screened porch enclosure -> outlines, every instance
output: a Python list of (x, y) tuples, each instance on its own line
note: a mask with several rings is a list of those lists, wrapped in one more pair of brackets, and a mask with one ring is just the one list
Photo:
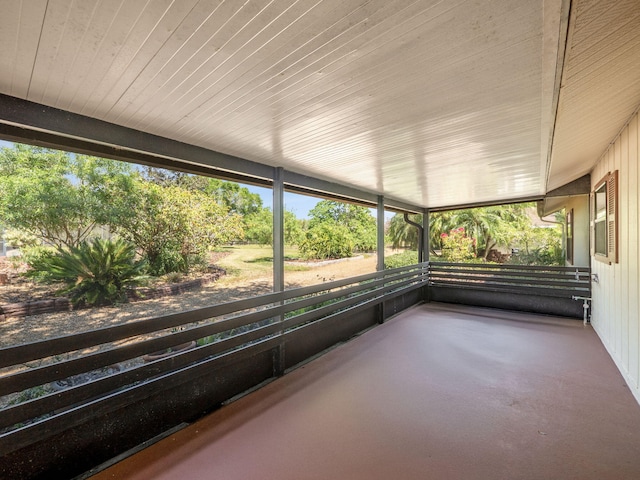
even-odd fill
[(300, 368), (91, 477), (96, 480), (116, 478), (126, 479), (217, 478), (268, 479), (332, 478), (353, 479), (495, 478), (530, 479), (553, 478), (609, 479), (636, 478), (640, 468), (640, 409), (593, 330), (572, 319), (480, 308), (432, 303), (416, 306)]
[[(100, 369), (108, 371), (101, 378), (12, 405), (0, 411), (0, 477), (15, 478), (170, 478), (195, 476), (229, 478), (640, 478), (640, 214), (640, 11), (637, 0), (461, 0), (453, 2), (395, 0), (206, 1), (0, 0), (0, 139), (272, 189), (272, 290), (227, 303), (210, 302), (198, 309), (137, 318), (130, 323), (0, 349), (0, 395), (14, 395)], [(555, 269), (455, 265), (429, 260), (429, 215), (437, 211), (528, 202), (571, 212), (571, 258)], [(353, 203), (376, 212), (377, 271), (308, 287), (284, 288), (284, 192)], [(384, 270), (385, 212), (423, 215), (418, 231), (424, 263)], [(172, 354), (127, 368), (116, 365), (167, 349)], [(604, 203), (598, 182), (608, 178)]]

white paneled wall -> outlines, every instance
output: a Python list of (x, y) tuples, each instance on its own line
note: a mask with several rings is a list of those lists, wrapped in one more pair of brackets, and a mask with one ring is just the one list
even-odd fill
[(639, 281), (640, 269), (640, 223), (638, 219), (639, 214), (640, 194), (638, 187), (640, 180), (640, 169), (638, 168), (640, 127), (639, 116), (637, 112), (597, 164), (592, 172), (592, 187), (609, 172), (619, 171), (618, 229), (619, 241), (619, 263), (611, 265), (597, 261), (592, 257), (591, 264), (593, 273), (598, 273), (599, 283), (592, 283), (592, 324), (607, 349), (620, 369), (636, 398), (640, 403), (640, 285)]

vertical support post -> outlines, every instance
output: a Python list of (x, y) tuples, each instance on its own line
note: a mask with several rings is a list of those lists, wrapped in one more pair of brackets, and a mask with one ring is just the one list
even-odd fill
[[(383, 272), (385, 268), (384, 262), (385, 252), (385, 244), (384, 239), (385, 231), (385, 221), (384, 196), (378, 196), (377, 203), (377, 271)], [(385, 317), (384, 300), (382, 300), (378, 306), (378, 323), (381, 324), (385, 321)]]
[(284, 185), (283, 180), (284, 176), (282, 167), (278, 167), (274, 169), (273, 190), (273, 292), (280, 292), (284, 291)]
[[(284, 278), (284, 176), (284, 172), (282, 167), (278, 167), (274, 169), (273, 185), (273, 292), (283, 292), (285, 287)], [(284, 339), (281, 335), (281, 338), (274, 361), (274, 375), (280, 376), (284, 374), (285, 366), (285, 344)], [(284, 322), (284, 315), (280, 315), (279, 322)], [(282, 335), (282, 331), (277, 332)]]
[(384, 212), (385, 214), (384, 203), (384, 196), (378, 196), (377, 205), (377, 271), (384, 271), (384, 261), (385, 245), (384, 240), (385, 230), (384, 232), (385, 223)]
[(423, 209), (423, 261), (428, 262), (430, 254), (430, 209)]
[[(423, 239), (422, 243), (423, 249), (423, 261), (429, 263), (430, 255), (430, 213), (429, 209), (424, 209), (422, 217), (423, 217)], [(423, 301), (430, 302), (428, 281), (429, 279), (429, 267), (427, 267), (426, 276), (427, 276), (426, 281), (427, 281), (426, 285), (422, 288), (423, 294)]]

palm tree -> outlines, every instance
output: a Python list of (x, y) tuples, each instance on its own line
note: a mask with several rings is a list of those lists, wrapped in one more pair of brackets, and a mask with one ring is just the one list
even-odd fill
[[(418, 229), (404, 221), (403, 214), (397, 214), (389, 221), (388, 236), (392, 243), (393, 248), (405, 247), (411, 249), (418, 249)], [(433, 212), (429, 218), (430, 250), (435, 255), (435, 251), (441, 249), (441, 233), (447, 233), (456, 226), (452, 221), (452, 212)], [(410, 218), (414, 222), (422, 224), (423, 220), (422, 215), (411, 215)]]
[[(414, 250), (418, 248), (418, 233), (417, 228), (405, 222), (402, 214), (397, 214), (389, 220), (388, 235), (394, 249), (401, 247), (405, 247)], [(411, 220), (417, 223), (422, 223), (422, 215), (412, 215)]]
[(494, 206), (460, 210), (453, 212), (453, 221), (458, 227), (463, 226), (469, 236), (476, 238), (477, 242), (476, 249), (476, 256), (481, 255), (486, 260), (489, 252), (499, 244), (508, 244), (513, 236), (514, 232), (522, 226), (522, 222), (529, 222), (525, 210), (529, 204), (512, 204), (508, 205)]
[(454, 215), (452, 211), (447, 211), (443, 212), (435, 212), (430, 214), (429, 221), (429, 225), (430, 251), (436, 255), (436, 250), (442, 250), (442, 239), (441, 235), (444, 233), (449, 233), (452, 229), (457, 227), (454, 221)]
[[(529, 222), (525, 210), (531, 204), (512, 204), (507, 205), (471, 208), (452, 211), (435, 212), (431, 213), (429, 218), (430, 238), (430, 251), (434, 253), (442, 248), (441, 235), (457, 228), (464, 227), (467, 236), (476, 238), (475, 254), (486, 260), (489, 252), (499, 244), (508, 245), (517, 231), (524, 229)], [(414, 249), (418, 246), (417, 229), (404, 221), (403, 215), (397, 214), (391, 220), (389, 225), (388, 234), (394, 248), (403, 246)], [(413, 215), (412, 220), (418, 223), (422, 223), (422, 215)]]

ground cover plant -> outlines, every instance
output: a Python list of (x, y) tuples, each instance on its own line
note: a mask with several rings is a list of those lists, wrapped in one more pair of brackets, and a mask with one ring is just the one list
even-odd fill
[(73, 305), (85, 304), (91, 306), (107, 305), (125, 301), (128, 288), (142, 284), (146, 279), (147, 261), (143, 259), (136, 259), (136, 250), (134, 245), (124, 240), (104, 240), (98, 238), (64, 249), (60, 249), (48, 255), (43, 255), (32, 261), (28, 276), (39, 278), (49, 282), (59, 282), (65, 285), (58, 293), (68, 295)]

